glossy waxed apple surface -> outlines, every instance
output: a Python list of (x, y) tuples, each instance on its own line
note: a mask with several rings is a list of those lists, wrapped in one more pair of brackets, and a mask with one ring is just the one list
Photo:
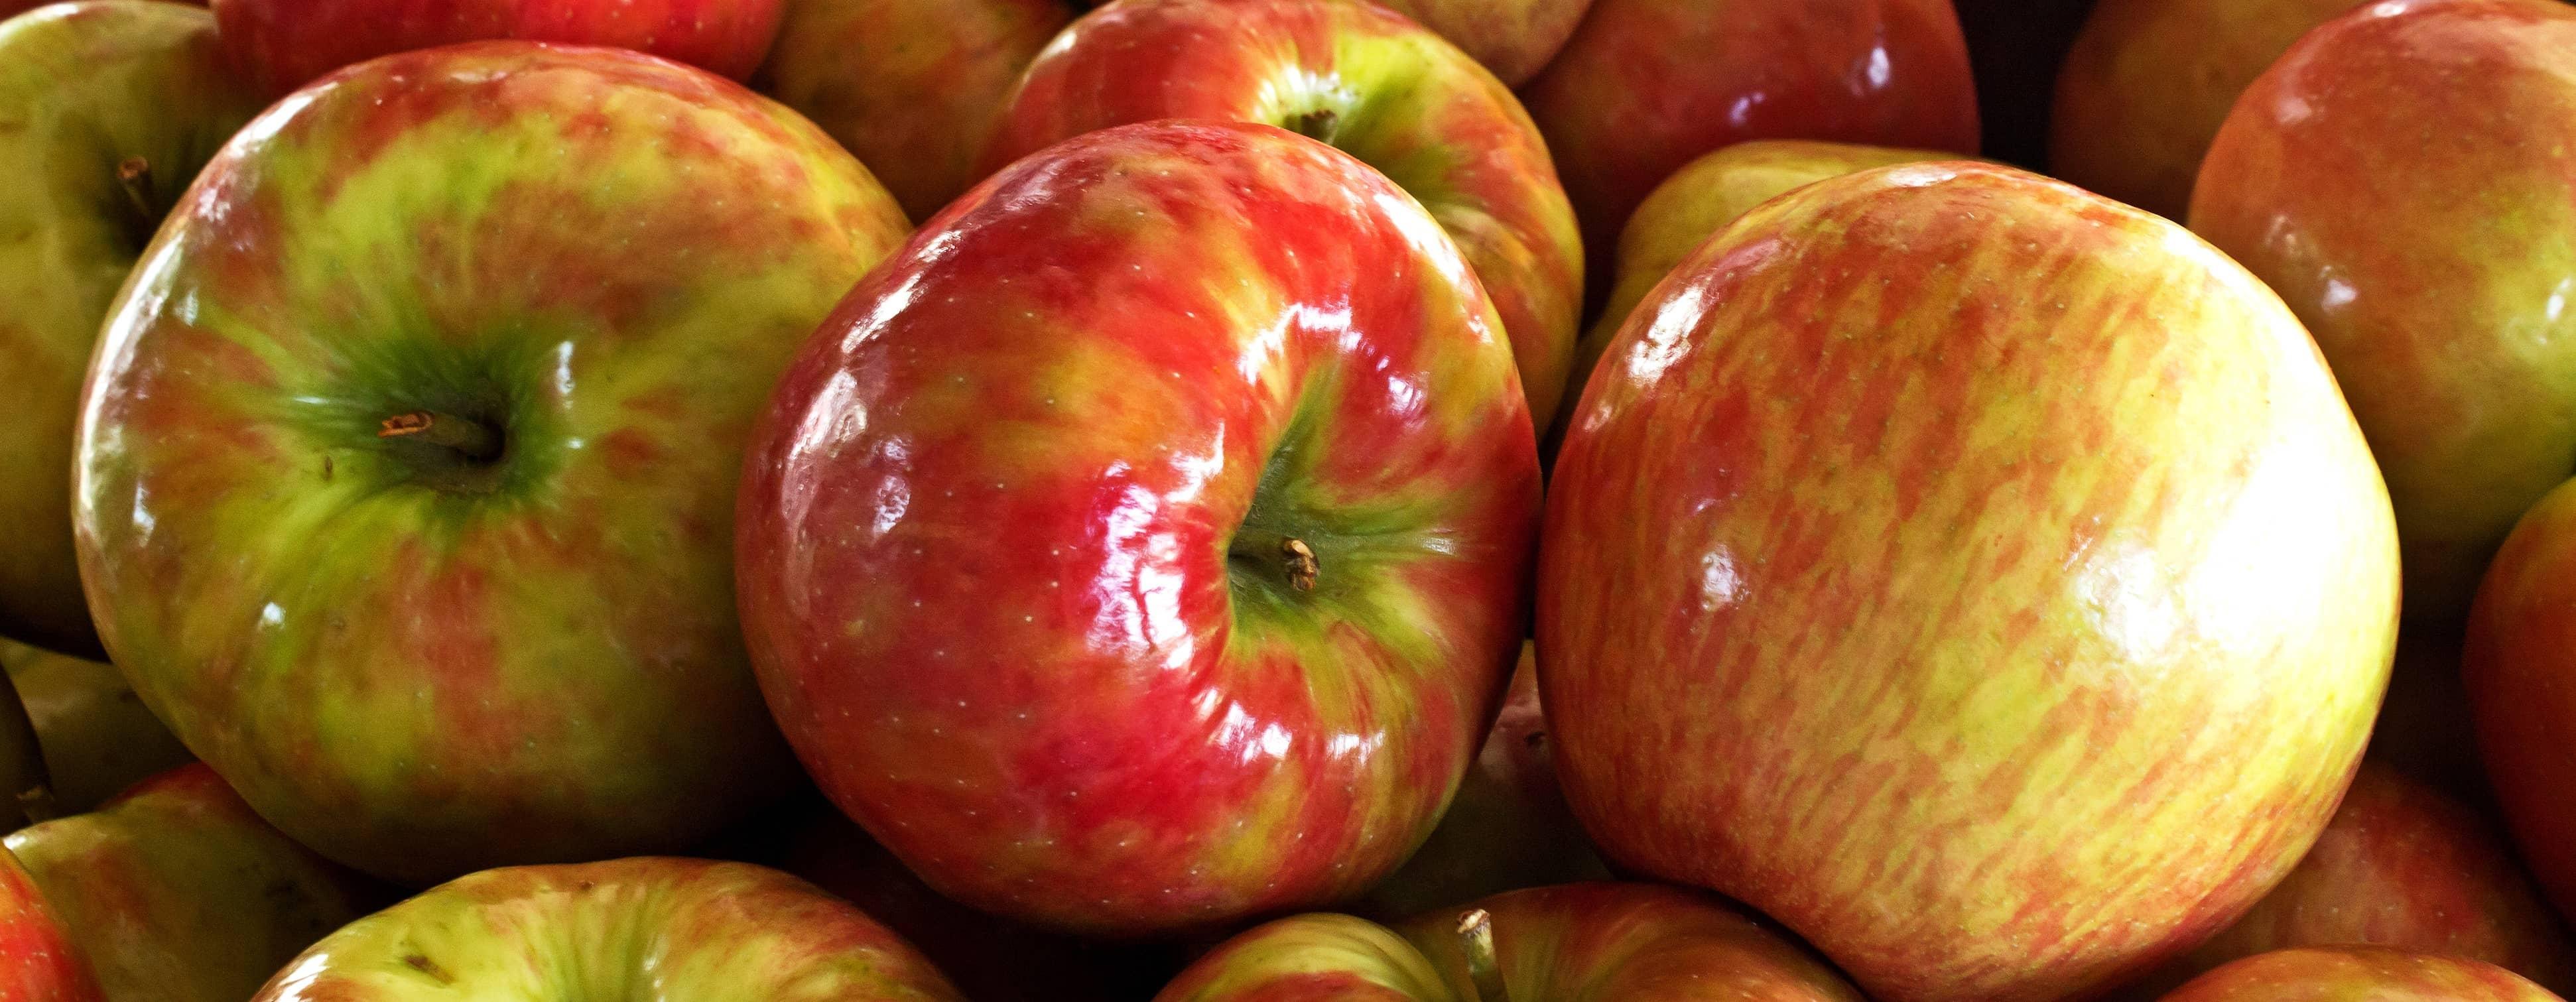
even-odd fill
[(2400, 0), (2374, 4), (2308, 34), (2250, 88), (2215, 139), (2194, 194), (2191, 226), (2281, 292), (2325, 352), (2386, 474), (2404, 542), (2408, 618), (2453, 628), (2467, 609), (2486, 561), (2523, 511), (2576, 470), (2576, 263), (2576, 143), (2563, 139), (2576, 129), (2576, 8), (2547, 0)]
[(69, 939), (34, 883), (11, 854), (0, 850), (0, 1002), (102, 1002), (98, 989), (79, 955), (77, 946)]
[(1691, 256), (1630, 318), (1587, 390), (1554, 468), (1539, 582), (1539, 673), (1569, 802), (1615, 864), (1724, 892), (1797, 929), (1875, 995), (1887, 1000), (2057, 999), (2181, 950), (2236, 916), (2294, 864), (2325, 824), (2359, 755), (2387, 676), (2397, 617), (2396, 556), (2385, 491), (2321, 360), (2279, 300), (2208, 247), (2166, 221), (2012, 169), (1959, 162), (1882, 168), (1817, 183), (1760, 206)]
[[(150, 252), (105, 332), (81, 427), (78, 522), (86, 578), (109, 650), (160, 718), (279, 827), (334, 858), (388, 878), (421, 884), (486, 866), (685, 846), (792, 780), (793, 766), (763, 708), (740, 645), (732, 601), (731, 516), (742, 445), (776, 375), (840, 295), (905, 233), (899, 210), (856, 161), (786, 109), (703, 72), (615, 50), (493, 42), (384, 59), (283, 101), (219, 156)], [(376, 435), (383, 418), (438, 407), (504, 427), (504, 452), (488, 465), (437, 459)]]
[(1480, 279), (1508, 334), (1531, 413), (1543, 419), (1558, 408), (1579, 323), (1584, 265), (1574, 217), (1538, 129), (1508, 88), (1447, 41), (1372, 4), (1338, 0), (1116, 0), (1079, 19), (1035, 62), (1003, 118), (987, 163), (995, 165), (1081, 133), (1120, 124), (1176, 117), (1255, 122), (1285, 127), (1326, 141), (1385, 173), (1440, 221)]
[[(1521, 639), (1539, 487), (1534, 441), (1499, 325), (1454, 246), (1399, 189), (1349, 156), (1266, 125), (1167, 123), (1099, 131), (1010, 168), (954, 205), (847, 299), (782, 382), (747, 464), (739, 543), (745, 632), (777, 719), (824, 791), (936, 888), (987, 910), (1079, 930), (1148, 934), (1342, 899), (1384, 876), (1426, 836), (1484, 734)], [(1237, 538), (1300, 538), (1320, 563), (1312, 591), (1292, 589), (1266, 545), (1229, 557)]]
[(793, 877), (758, 866), (692, 859), (643, 857), (592, 863), (504, 868), (467, 875), (346, 926), (283, 966), (252, 1002), (408, 1002), (412, 1000), (507, 999), (517, 1002), (624, 1002), (641, 998), (682, 1002), (963, 1002), (952, 986), (903, 940), (853, 906)]
[(137, 156), (151, 166), (154, 213), (167, 206), (214, 151), (262, 106), (225, 68), (206, 12), (152, 0), (95, 0), (0, 25), (0, 123), (0, 233), (0, 386), (8, 387), (8, 417), (0, 422), (0, 524), (11, 528), (0, 536), (0, 634), (72, 652), (94, 651), (97, 643), (80, 589), (69, 511), (71, 448), (81, 383), (101, 321), (158, 221), (129, 206), (117, 178), (120, 163)]
[(761, 65), (779, 27), (783, 0), (210, 0), (234, 65), (268, 93), (284, 93), (335, 70), (375, 57), (466, 42), (505, 39), (597, 45), (643, 51), (741, 80)]
[(760, 89), (815, 121), (860, 159), (888, 187), (914, 221), (926, 220), (982, 177), (981, 158), (998, 116), (1029, 63), (1076, 11), (1068, 0), (787, 0), (778, 37), (757, 80)]
[(2212, 972), (2165, 996), (2162, 1002), (2564, 1002), (2558, 996), (2503, 969), (2474, 960), (2372, 947), (2346, 946), (2278, 951), (2236, 962)]
[(1521, 91), (1548, 144), (1578, 216), (1594, 268), (1605, 272), (1622, 227), (1640, 201), (1668, 176), (1702, 154), (1754, 139), (1809, 139), (1974, 153), (1980, 149), (1978, 112), (1965, 44), (1951, 0), (1597, 0), (1557, 58)]
[(2489, 570), (2472, 615), (2463, 670), (2478, 728), (2478, 743), (2490, 778), (2525, 860), (2563, 914), (2576, 915), (2576, 799), (2568, 795), (2576, 786), (2576, 480), (2554, 491), (2523, 518)]

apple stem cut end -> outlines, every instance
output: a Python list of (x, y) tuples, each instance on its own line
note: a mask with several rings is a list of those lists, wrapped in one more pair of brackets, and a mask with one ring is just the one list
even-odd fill
[(475, 420), (433, 411), (414, 411), (385, 418), (380, 424), (378, 438), (407, 441), (449, 449), (474, 463), (488, 463), (498, 458), (502, 450), (501, 435), (489, 425)]
[(1483, 909), (1472, 909), (1462, 914), (1456, 928), (1475, 997), (1468, 1002), (1510, 1002), (1501, 974), (1493, 933), (1490, 913)]
[(1239, 531), (1228, 546), (1232, 558), (1260, 567), (1263, 575), (1277, 574), (1276, 580), (1283, 579), (1291, 590), (1301, 594), (1313, 591), (1319, 581), (1320, 561), (1313, 548), (1302, 539), (1281, 533), (1248, 528)]

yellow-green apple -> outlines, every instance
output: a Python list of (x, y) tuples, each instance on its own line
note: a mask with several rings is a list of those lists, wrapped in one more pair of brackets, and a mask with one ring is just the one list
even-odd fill
[(190, 761), (190, 753), (149, 710), (114, 666), (0, 640), (0, 663), (23, 702), (43, 755), (56, 810), (63, 813), (88, 812), (131, 784)]
[(758, 80), (761, 89), (816, 122), (872, 169), (915, 221), (926, 219), (981, 178), (980, 159), (1003, 106), (1031, 60), (1076, 13), (1069, 0), (787, 0), (777, 40)]
[(9, 418), (0, 422), (0, 524), (11, 528), (0, 536), (0, 634), (74, 653), (96, 653), (97, 643), (80, 590), (68, 507), (72, 440), (82, 376), (110, 302), (170, 205), (209, 156), (262, 104), (225, 69), (210, 15), (199, 9), (142, 0), (89, 0), (56, 5), (0, 23), (0, 120), (11, 124), (0, 131), (0, 188), (0, 385), (9, 388)]
[(2576, 480), (2554, 491), (2522, 518), (2486, 575), (2471, 618), (2463, 670), (2488, 776), (2527, 862), (2563, 915), (2576, 916), (2576, 801), (2568, 792), (2576, 787)]
[(740, 80), (760, 67), (781, 22), (781, 0), (328, 0), (210, 0), (225, 50), (234, 66), (264, 92), (280, 95), (338, 69), (380, 56), (474, 41), (506, 39), (607, 46), (646, 52)]
[(2385, 487), (2321, 357), (2281, 301), (2225, 257), (2166, 220), (2012, 168), (1952, 161), (1878, 168), (1816, 183), (1758, 206), (1698, 250), (1640, 305), (1610, 347), (1575, 413), (1551, 479), (1538, 588), (1539, 675), (1570, 805), (1615, 866), (1725, 893), (1787, 924), (1888, 1002), (2055, 999), (2083, 994), (2177, 954), (2231, 921), (2288, 872), (2324, 827), (2359, 757), (2387, 677), (2398, 613), (2396, 547)]
[(148, 779), (94, 812), (44, 822), (7, 836), (4, 847), (25, 869), (110, 1002), (239, 1002), (259, 987), (284, 961), (378, 903), (379, 889), (307, 850), (265, 823), (208, 768), (192, 765)]
[(0, 1002), (102, 1002), (99, 990), (78, 950), (38, 888), (11, 854), (0, 850)]
[(1704, 153), (1754, 139), (1811, 139), (1975, 153), (1979, 150), (1978, 114), (1965, 44), (1950, 0), (1597, 0), (1559, 56), (1522, 93), (1553, 152), (1599, 278), (1608, 278), (1610, 252), (1637, 203), (1670, 174)]
[(2371, 760), (2365, 760), (2330, 824), (2298, 867), (2238, 921), (2129, 993), (2146, 998), (2229, 962), (2275, 950), (2312, 946), (2375, 945), (2456, 956), (2496, 964), (2558, 991), (2576, 983), (2576, 944), (2539, 896), (2500, 832), (2468, 806)]
[(1386, 877), (1430, 832), (1493, 719), (1524, 629), (1539, 487), (1535, 442), (1500, 323), (1460, 252), (1419, 204), (1357, 159), (1287, 131), (1248, 123), (1164, 122), (1096, 131), (1014, 164), (944, 212), (845, 300), (782, 380), (745, 463), (737, 546), (743, 628), (771, 708), (822, 791), (935, 888), (985, 910), (1072, 930), (1149, 936), (1342, 900)]
[(915, 949), (855, 907), (785, 873), (747, 864), (667, 857), (642, 857), (580, 864), (504, 868), (469, 874), (340, 928), (279, 969), (252, 1002), (410, 1002), (414, 1000), (507, 999), (517, 1002), (616, 1002), (644, 998), (702, 1002), (961, 1002), (962, 997)]
[(1408, 861), (1351, 908), (1368, 917), (1400, 918), (1514, 889), (1609, 878), (1608, 873), (1566, 805), (1554, 772), (1551, 747), (1536, 681), (1534, 646), (1524, 643), (1499, 716), (1436, 829)]
[(2471, 959), (2369, 946), (2344, 946), (2281, 950), (2238, 961), (2208, 973), (2163, 998), (2163, 1002), (2563, 1002), (2558, 995), (2502, 968)]
[(2048, 161), (2052, 174), (2096, 192), (2174, 219), (2184, 219), (2203, 157), (2238, 97), (2305, 32), (2354, 8), (2362, 0), (2106, 0), (2095, 8), (2057, 76)]
[(1732, 1002), (1860, 1002), (1861, 996), (1824, 964), (1740, 914), (1691, 892), (1647, 884), (1583, 883), (1515, 891), (1419, 917), (1392, 929), (1347, 915), (1317, 913), (1277, 920), (1231, 939), (1204, 956), (1156, 996), (1157, 1002), (1563, 1002), (1577, 999)]
[(1384, 5), (1410, 17), (1450, 41), (1494, 73), (1504, 84), (1517, 87), (1529, 80), (1563, 47), (1594, 0), (1382, 0)]
[(744, 440), (779, 372), (844, 291), (902, 239), (901, 211), (861, 165), (793, 112), (703, 71), (620, 50), (499, 41), (378, 59), (283, 100), (218, 155), (160, 233), (104, 330), (78, 435), (76, 524), (82, 567), (106, 646), (154, 713), (278, 827), (337, 861), (415, 885), (492, 865), (590, 858), (690, 844), (791, 783), (795, 770), (751, 679), (734, 615), (731, 517)]
[(49, 820), (58, 810), (37, 734), (14, 686), (0, 679), (0, 830), (13, 830), (32, 820)]
[(1486, 69), (1423, 27), (1364, 0), (1114, 0), (1072, 24), (1034, 63), (1003, 117), (986, 163), (994, 166), (1080, 133), (1119, 124), (1178, 117), (1252, 122), (1280, 126), (1336, 146), (1387, 175), (1428, 210), (1457, 243), (1501, 317), (1533, 416), (1553, 415), (1564, 387), (1581, 305), (1582, 255), (1574, 219), (1541, 136), (1513, 94)]
[(2457, 629), (2491, 554), (2524, 511), (2576, 469), (2576, 228), (2576, 145), (2558, 141), (2576, 128), (2576, 7), (2547, 0), (2391, 0), (2362, 7), (2307, 34), (2239, 99), (2212, 145), (2192, 196), (2191, 226), (2276, 288), (2299, 314), (2330, 361), (2386, 475), (2404, 540), (2408, 619)]

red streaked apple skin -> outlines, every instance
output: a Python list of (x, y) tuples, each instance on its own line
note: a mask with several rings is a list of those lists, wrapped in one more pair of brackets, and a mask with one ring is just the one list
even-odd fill
[(380, 56), (473, 41), (509, 39), (603, 46), (635, 50), (682, 62), (737, 79), (749, 77), (766, 55), (779, 24), (782, 0), (211, 0), (222, 38), (235, 66), (268, 92), (283, 94), (334, 70)]
[(2367, 5), (2307, 34), (2239, 99), (2205, 158), (2189, 214), (2192, 227), (2281, 292), (2324, 350), (2386, 474), (2404, 538), (2407, 616), (2432, 628), (2456, 630), (2490, 557), (2520, 515), (2576, 468), (2576, 244), (2576, 142), (2563, 141), (2576, 117), (2576, 7), (2547, 0), (2394, 0)]
[(2469, 959), (2367, 946), (2286, 949), (2239, 961), (2220, 968), (2163, 997), (2162, 1002), (2563, 1002), (2560, 997), (2500, 967)]
[(1166, 118), (1198, 118), (1277, 125), (1320, 138), (1380, 170), (1423, 204), (1457, 242), (1494, 304), (1510, 340), (1531, 413), (1543, 420), (1558, 409), (1579, 321), (1584, 266), (1575, 220), (1540, 133), (1511, 91), (1457, 48), (1404, 17), (1357, 0), (1115, 0), (1078, 20), (1033, 64), (999, 127), (987, 163), (995, 165), (1095, 128)]
[(12, 854), (0, 849), (0, 1002), (101, 1002), (102, 997), (78, 951), (38, 889)]
[(1736, 897), (1800, 932), (1881, 1000), (2051, 1000), (2100, 988), (2178, 953), (2235, 918), (2287, 872), (2323, 828), (2356, 763), (2386, 681), (2398, 616), (2395, 540), (2384, 487), (2320, 357), (2280, 300), (2214, 250), (2165, 220), (2011, 168), (1954, 162), (1880, 168), (1819, 182), (1759, 206), (1692, 255), (1630, 317), (1585, 393), (1552, 478), (1539, 579), (1539, 674), (1569, 802), (1614, 864)]
[[(1521, 640), (1539, 488), (1534, 439), (1500, 326), (1459, 253), (1428, 215), (1382, 176), (1338, 151), (1266, 125), (1161, 123), (1099, 131), (1018, 163), (955, 204), (852, 293), (780, 384), (747, 461), (737, 548), (745, 634), (775, 714), (821, 789), (937, 889), (984, 909), (1078, 931), (1150, 935), (1343, 899), (1383, 878), (1428, 834), (1482, 738)], [(1288, 539), (1309, 543), (1320, 569), (1309, 592), (1294, 589), (1275, 561)]]
[(1633, 209), (1658, 184), (1689, 161), (1723, 147), (1754, 139), (1810, 139), (1975, 154), (1979, 149), (1979, 118), (1965, 42), (1951, 0), (1597, 0), (1557, 58), (1522, 90), (1530, 112), (1544, 133), (1581, 224), (1592, 267), (1606, 280), (1610, 252)]
[(2576, 787), (2576, 480), (2555, 490), (2523, 517), (2489, 569), (2472, 614), (2463, 667), (2487, 772), (2524, 858), (2563, 915), (2576, 916), (2576, 798), (2569, 795)]

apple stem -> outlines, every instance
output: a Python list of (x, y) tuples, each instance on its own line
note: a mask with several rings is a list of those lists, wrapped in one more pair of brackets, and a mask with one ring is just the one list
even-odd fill
[(396, 415), (381, 422), (378, 437), (385, 439), (398, 439), (451, 449), (471, 461), (487, 462), (500, 456), (502, 444), (499, 433), (483, 422), (434, 411), (421, 410)]
[(146, 240), (158, 229), (161, 213), (154, 208), (153, 175), (150, 162), (144, 156), (127, 157), (119, 163), (116, 172), (117, 179), (130, 209), (138, 232)]
[(1456, 929), (1466, 961), (1473, 990), (1478, 997), (1471, 1002), (1509, 1002), (1508, 992), (1503, 983), (1491, 923), (1490, 913), (1483, 909), (1473, 909), (1461, 915)]
[(1321, 565), (1314, 550), (1303, 540), (1286, 534), (1251, 528), (1238, 529), (1229, 546), (1230, 555), (1255, 563), (1266, 569), (1276, 569), (1292, 589), (1301, 593), (1313, 591), (1318, 581)]

